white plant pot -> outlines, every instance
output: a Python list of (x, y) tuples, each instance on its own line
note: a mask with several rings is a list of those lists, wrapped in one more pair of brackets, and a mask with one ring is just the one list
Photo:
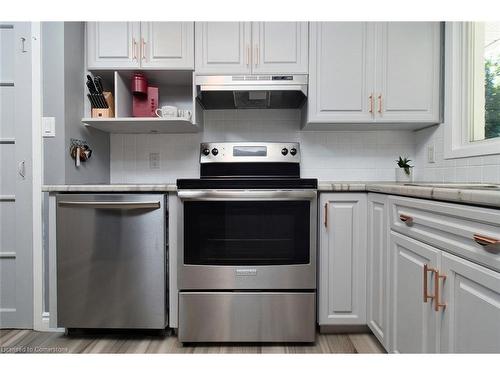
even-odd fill
[(401, 168), (397, 167), (396, 169), (395, 167), (396, 181), (397, 182), (412, 182), (413, 180), (413, 171), (411, 167), (410, 169), (410, 174), (406, 174), (403, 168)]

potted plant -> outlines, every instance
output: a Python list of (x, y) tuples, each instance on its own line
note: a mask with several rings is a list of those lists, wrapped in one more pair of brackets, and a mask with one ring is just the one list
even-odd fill
[(409, 163), (411, 160), (407, 158), (403, 158), (400, 156), (398, 160), (396, 160), (398, 167), (397, 169), (396, 167), (396, 181), (399, 182), (411, 182), (413, 178), (412, 174), (412, 170), (413, 166), (412, 167)]

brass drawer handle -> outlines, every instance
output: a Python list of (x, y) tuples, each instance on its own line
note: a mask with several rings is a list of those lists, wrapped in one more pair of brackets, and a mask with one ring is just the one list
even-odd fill
[(324, 225), (326, 229), (328, 226), (328, 203), (325, 203), (324, 208)]
[(373, 113), (373, 95), (372, 93), (369, 97), (369, 113)]
[(495, 245), (500, 244), (500, 240), (490, 237), (478, 234), (474, 234), (473, 237), (474, 241), (480, 245), (482, 246)]
[(378, 113), (381, 114), (382, 114), (382, 94), (378, 95)]
[(399, 215), (399, 219), (403, 222), (408, 225), (411, 225), (413, 222), (413, 217), (407, 215), (401, 214)]
[(432, 272), (436, 274), (437, 270), (433, 268), (431, 268), (426, 264), (424, 264), (423, 273), (423, 299), (424, 303), (427, 303), (430, 298), (431, 301), (434, 297), (434, 295), (429, 295), (427, 291), (428, 291), (428, 278), (427, 276), (428, 272)]
[(446, 279), (446, 275), (440, 275), (438, 271), (436, 271), (435, 274), (434, 278), (435, 282), (435, 312), (439, 312), (440, 307), (446, 308), (446, 303), (444, 303), (440, 302), (440, 298), (439, 291), (440, 290), (439, 285), (439, 279), (443, 279), (443, 283)]

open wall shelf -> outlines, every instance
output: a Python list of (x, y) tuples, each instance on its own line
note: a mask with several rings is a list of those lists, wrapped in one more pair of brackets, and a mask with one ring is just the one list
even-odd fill
[(201, 130), (202, 118), (202, 110), (196, 99), (196, 89), (194, 83), (194, 73), (190, 71), (141, 71), (146, 75), (149, 85), (159, 87), (159, 107), (166, 105), (172, 105), (182, 110), (190, 110), (192, 114), (191, 119), (182, 118), (132, 117), (132, 94), (130, 88), (130, 83), (134, 70), (122, 70), (118, 71), (91, 71), (89, 74), (102, 76), (105, 89), (113, 93), (115, 102), (115, 118), (92, 118), (90, 104), (85, 96), (85, 117), (81, 119), (84, 126), (92, 127), (108, 133), (127, 133), (131, 134), (156, 133), (195, 133)]
[(190, 119), (174, 118), (175, 119), (153, 118), (143, 118), (128, 117), (124, 118), (83, 118), (82, 121), (84, 125), (98, 129), (105, 132), (113, 133), (143, 134), (148, 133), (195, 133), (200, 130), (198, 125), (193, 123)]

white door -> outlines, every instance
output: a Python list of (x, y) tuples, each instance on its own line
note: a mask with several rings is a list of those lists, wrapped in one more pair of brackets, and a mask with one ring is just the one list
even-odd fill
[(438, 353), (439, 328), (437, 315), (434, 310), (433, 300), (429, 299), (424, 303), (424, 280), (427, 279), (427, 294), (432, 296), (434, 288), (434, 272), (425, 272), (425, 265), (431, 269), (438, 269), (439, 265), (440, 251), (432, 247), (398, 233), (391, 232), (390, 254), (391, 258), (391, 298), (390, 309), (391, 334), (390, 351), (400, 353)]
[(195, 22), (195, 70), (197, 74), (247, 74), (251, 73), (251, 22)]
[(267, 73), (287, 73), (291, 74), (308, 73), (308, 22), (252, 22), (252, 36), (253, 50), (252, 69), (254, 74)]
[(386, 349), (388, 349), (388, 325), (389, 311), (388, 307), (389, 295), (388, 258), (389, 253), (388, 242), (389, 229), (388, 222), (387, 195), (368, 193), (368, 218), (367, 263), (367, 322), (369, 327)]
[(142, 68), (179, 69), (194, 70), (194, 22), (141, 22), (141, 47), (140, 49), (141, 63)]
[(31, 111), (31, 25), (27, 23), (14, 23), (0, 22), (0, 328), (33, 328), (33, 291), (32, 236), (32, 196), (31, 153), (32, 146), (31, 129), (32, 124)]
[(320, 238), (319, 255), (319, 325), (326, 325), (353, 325), (366, 324), (366, 194), (325, 193), (320, 195), (319, 220), (319, 234)]
[(445, 353), (500, 353), (500, 273), (491, 270), (450, 254), (443, 253), (440, 273), (446, 276), (446, 280), (441, 281), (440, 290), (444, 292), (439, 302), (447, 304), (445, 308), (441, 308), (439, 314), (442, 319), (441, 342), (441, 351)]
[(136, 68), (140, 66), (140, 22), (87, 22), (86, 26), (87, 28), (87, 59), (88, 69), (107, 69), (130, 68)]
[(370, 122), (374, 121), (373, 112), (374, 65), (375, 61), (374, 50), (374, 24), (364, 22), (311, 22), (309, 44), (310, 51), (309, 70), (309, 94), (308, 121), (322, 123), (349, 123)]
[(440, 116), (440, 56), (441, 52), (440, 27), (440, 22), (387, 22), (377, 23), (376, 40), (377, 59), (376, 86), (376, 121), (383, 122), (439, 122)]

